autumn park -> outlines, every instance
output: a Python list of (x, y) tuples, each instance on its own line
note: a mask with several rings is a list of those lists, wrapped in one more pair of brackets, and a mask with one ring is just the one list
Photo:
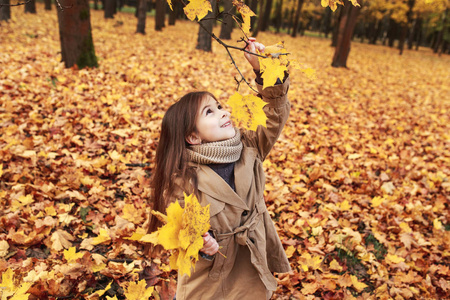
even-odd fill
[[(169, 107), (190, 91), (208, 91), (220, 102), (247, 136), (258, 136), (272, 127), (265, 95), (288, 85), (289, 116), (273, 147), (260, 162), (266, 186), (261, 192), (264, 213), (279, 237), (275, 237), (291, 270), (283, 273), (270, 270), (275, 279), (269, 299), (450, 299), (450, 2), (446, 0), (171, 0), (0, 0), (0, 300), (49, 299), (186, 299), (177, 287), (183, 277), (189, 279), (206, 264), (224, 264), (235, 259), (213, 231), (216, 223), (217, 204), (205, 205), (205, 197), (181, 196), (165, 210), (157, 213), (154, 198), (158, 144), (163, 143), (161, 123)], [(251, 236), (235, 247), (249, 249), (252, 257), (261, 240), (256, 241)], [(218, 247), (213, 257), (208, 255), (205, 235)], [(251, 285), (238, 297), (242, 299), (256, 299)], [(164, 224), (155, 231), (150, 230), (152, 222)], [(239, 197), (241, 182), (236, 181), (235, 197)]]

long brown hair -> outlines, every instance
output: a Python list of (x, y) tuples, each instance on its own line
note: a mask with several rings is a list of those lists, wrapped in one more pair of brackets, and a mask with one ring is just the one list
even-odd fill
[[(211, 93), (203, 91), (193, 92), (187, 94), (169, 108), (163, 118), (159, 143), (156, 152), (154, 173), (151, 181), (151, 185), (153, 190), (151, 200), (153, 210), (165, 213), (168, 202), (174, 189), (174, 185), (173, 176), (180, 176), (184, 182), (183, 186), (192, 189), (186, 193), (195, 193), (198, 197), (198, 188), (197, 179), (195, 171), (188, 167), (186, 153), (186, 149), (189, 145), (186, 141), (186, 137), (197, 131), (195, 126), (201, 103), (206, 96), (216, 99)], [(150, 213), (150, 222), (148, 232), (152, 232), (162, 225), (160, 221)], [(188, 186), (190, 182), (191, 186)]]

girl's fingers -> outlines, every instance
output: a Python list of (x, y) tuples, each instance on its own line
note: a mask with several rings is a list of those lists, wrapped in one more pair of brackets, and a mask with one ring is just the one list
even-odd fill
[(203, 235), (204, 242), (204, 246), (203, 247), (200, 251), (206, 254), (210, 255), (214, 255), (219, 250), (219, 246), (217, 242), (213, 237), (208, 234), (207, 236)]
[(258, 48), (258, 51), (263, 52), (264, 52), (265, 46), (262, 44), (258, 42), (255, 42), (254, 45), (257, 50)]

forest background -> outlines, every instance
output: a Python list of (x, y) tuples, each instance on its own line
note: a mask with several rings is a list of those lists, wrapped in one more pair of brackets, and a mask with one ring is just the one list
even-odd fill
[[(157, 299), (171, 299), (176, 285), (175, 272), (169, 269), (166, 255), (150, 262), (142, 254), (145, 223), (149, 212), (149, 180), (162, 117), (167, 107), (189, 90), (204, 89), (211, 91), (224, 103), (236, 90), (235, 77), (240, 78), (224, 47), (212, 43), (212, 52), (197, 51), (199, 25), (181, 18), (173, 26), (157, 27), (157, 18), (146, 17), (147, 35), (135, 34), (139, 23), (128, 6), (107, 18), (106, 11), (90, 10), (96, 67), (81, 69), (77, 67), (66, 68), (62, 61), (57, 12), (44, 10), (44, 4), (36, 3), (37, 14), (25, 14), (22, 7), (11, 7), (10, 21), (0, 23), (0, 114), (1, 118), (0, 145), (0, 263), (2, 299), (99, 299), (142, 299), (146, 293)], [(347, 68), (331, 68), (334, 50), (331, 39), (317, 37), (327, 15), (338, 20), (340, 14), (313, 2), (304, 4), (297, 30), (305, 36), (293, 37), (295, 17), (276, 33), (259, 28), (258, 40), (267, 45), (283, 40), (292, 56), (317, 72), (314, 80), (296, 70), (291, 71), (291, 116), (279, 141), (264, 164), (267, 177), (266, 201), (293, 268), (291, 274), (280, 274), (276, 299), (444, 299), (450, 296), (449, 243), (449, 158), (450, 107), (448, 41), (447, 3), (440, 5), (423, 20), (417, 50), (403, 50), (353, 41)], [(233, 56), (245, 77), (251, 80), (253, 75), (239, 52)], [(146, 264), (150, 266), (151, 287), (146, 289), (138, 275)], [(386, 27), (375, 43), (389, 41)], [(242, 34), (234, 28), (230, 41), (238, 41)], [(360, 23), (356, 22), (353, 37), (358, 38)], [(213, 29), (218, 37), (222, 29), (218, 22)], [(270, 20), (276, 20), (276, 2)], [(358, 20), (365, 17), (363, 4)], [(252, 92), (242, 84), (240, 90)], [(366, 29), (361, 37), (368, 38)]]

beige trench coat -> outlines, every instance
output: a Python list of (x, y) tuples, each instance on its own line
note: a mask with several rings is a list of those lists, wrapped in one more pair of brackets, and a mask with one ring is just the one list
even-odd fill
[[(289, 78), (282, 84), (264, 89), (258, 85), (258, 89), (264, 101), (269, 103), (264, 107), (267, 117), (267, 128), (259, 126), (256, 132), (241, 130), (242, 141), (244, 146), (240, 159), (236, 162), (234, 171), (236, 192), (215, 172), (209, 166), (189, 163), (196, 168), (198, 178), (199, 200), (202, 205), (210, 204), (211, 226), (217, 241), (222, 248), (220, 250), (226, 258), (217, 253), (211, 262), (200, 257), (191, 276), (179, 276), (176, 296), (177, 300), (220, 299), (253, 299), (257, 300), (269, 299), (278, 285), (271, 272), (283, 273), (290, 271), (290, 266), (276, 230), (266, 207), (263, 195), (265, 180), (262, 163), (278, 138), (287, 120), (291, 106), (287, 98), (287, 92), (289, 88)], [(183, 199), (182, 194), (177, 196), (178, 201)]]

